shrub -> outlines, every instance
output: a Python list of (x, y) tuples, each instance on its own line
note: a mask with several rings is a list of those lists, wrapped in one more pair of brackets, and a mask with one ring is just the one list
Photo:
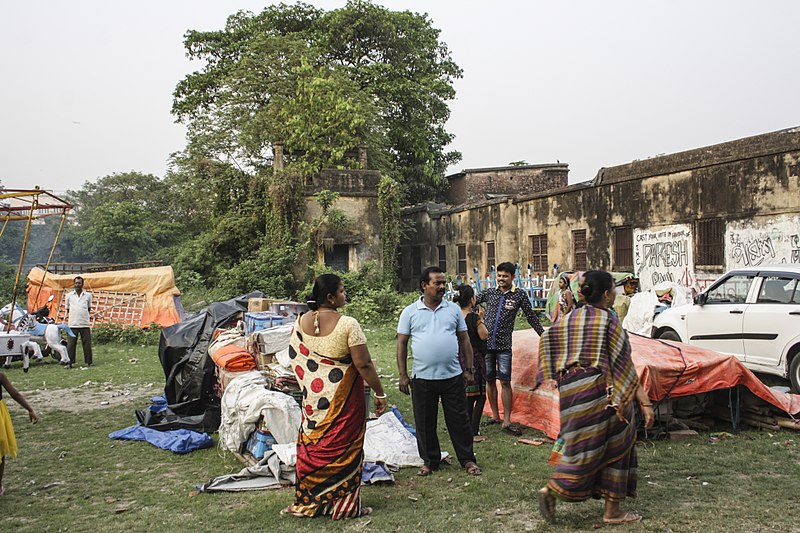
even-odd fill
[(92, 329), (92, 336), (94, 341), (99, 344), (112, 343), (116, 343), (146, 345), (158, 345), (160, 337), (161, 328), (158, 324), (152, 323), (146, 328), (119, 324), (105, 323), (95, 325)]
[(352, 299), (343, 309), (346, 314), (355, 318), (362, 324), (378, 325), (396, 323), (402, 310), (420, 296), (416, 293), (399, 293), (388, 286), (376, 289), (370, 289)]

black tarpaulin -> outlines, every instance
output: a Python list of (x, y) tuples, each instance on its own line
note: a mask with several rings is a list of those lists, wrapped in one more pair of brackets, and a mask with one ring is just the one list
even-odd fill
[(264, 297), (263, 293), (258, 291), (226, 301), (214, 303), (183, 321), (162, 330), (159, 345), (159, 358), (166, 377), (165, 394), (168, 405), (167, 415), (146, 411), (136, 414), (142, 425), (159, 429), (183, 428), (206, 432), (212, 432), (218, 430), (220, 418), (219, 400), (213, 390), (215, 366), (207, 351), (215, 329), (228, 323), (247, 310), (249, 299)]

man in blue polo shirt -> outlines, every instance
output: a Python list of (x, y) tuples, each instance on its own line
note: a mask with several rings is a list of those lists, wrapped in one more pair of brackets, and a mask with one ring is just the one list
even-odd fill
[[(421, 297), (402, 311), (398, 322), (397, 360), (400, 379), (399, 388), (402, 393), (409, 394), (410, 384), (418, 450), (424, 462), (417, 475), (426, 476), (438, 469), (441, 459), (441, 451), (437, 433), (438, 404), (441, 399), (446, 425), (456, 454), (462, 467), (471, 475), (480, 475), (481, 471), (476, 462), (465, 392), (465, 380), (470, 384), (474, 379), (473, 355), (465, 321), (459, 306), (444, 300), (446, 280), (443, 271), (437, 267), (428, 267), (422, 273), (420, 280)], [(413, 357), (412, 373), (409, 379), (407, 366), (409, 338), (411, 342)], [(462, 372), (458, 357), (459, 349), (463, 351), (467, 368)]]

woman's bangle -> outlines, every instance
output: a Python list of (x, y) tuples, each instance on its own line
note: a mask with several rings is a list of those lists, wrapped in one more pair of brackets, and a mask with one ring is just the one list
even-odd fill
[(377, 394), (374, 395), (374, 398), (379, 399), (386, 399), (387, 397), (387, 395), (385, 393), (381, 395)]
[(649, 403), (640, 403), (640, 407), (653, 407), (653, 404)]

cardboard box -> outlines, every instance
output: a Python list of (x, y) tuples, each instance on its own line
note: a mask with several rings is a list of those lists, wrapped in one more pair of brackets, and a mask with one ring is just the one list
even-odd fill
[(266, 371), (269, 365), (276, 362), (276, 358), (274, 353), (264, 354), (259, 352), (256, 356), (256, 362), (258, 371)]
[(299, 315), (305, 312), (309, 311), (307, 304), (303, 303), (288, 301), (273, 301), (270, 305), (270, 311), (277, 315), (285, 318), (284, 323), (294, 322)]
[(270, 306), (275, 300), (267, 298), (250, 298), (248, 301), (248, 312), (270, 311)]

